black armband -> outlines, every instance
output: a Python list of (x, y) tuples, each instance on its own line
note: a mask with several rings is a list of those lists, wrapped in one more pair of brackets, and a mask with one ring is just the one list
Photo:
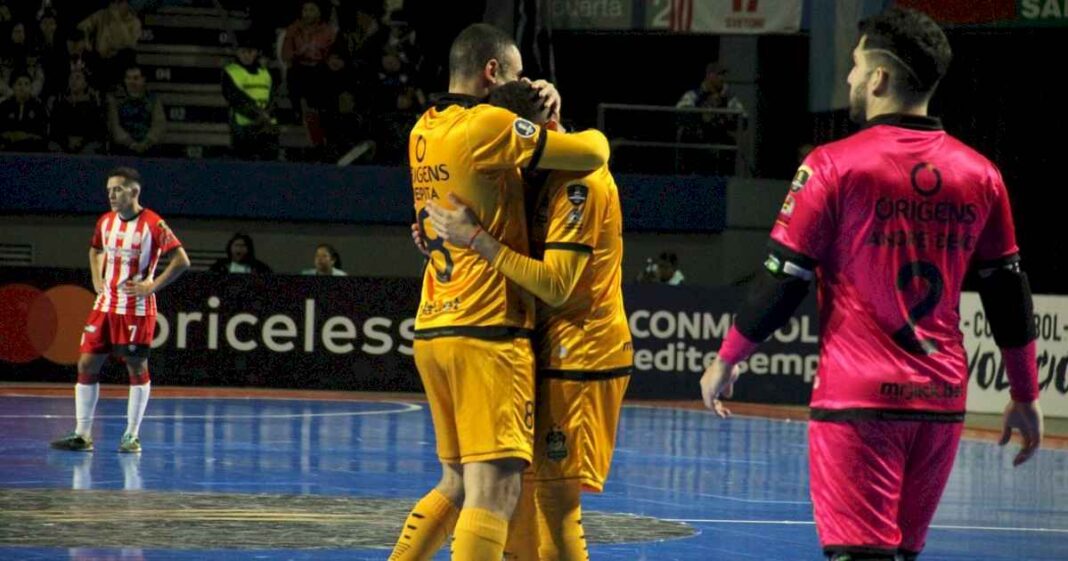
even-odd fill
[(980, 263), (978, 267), (979, 271), (979, 295), (996, 343), (1001, 348), (1015, 348), (1023, 346), (1035, 339), (1037, 335), (1034, 320), (1032, 295), (1027, 277), (1020, 267), (1020, 260), (1017, 253), (997, 261)]
[(808, 293), (810, 281), (814, 277), (815, 259), (799, 254), (773, 242), (762, 273), (757, 275), (750, 287), (736, 319), (735, 326), (749, 341), (762, 342), (776, 330), (786, 324)]

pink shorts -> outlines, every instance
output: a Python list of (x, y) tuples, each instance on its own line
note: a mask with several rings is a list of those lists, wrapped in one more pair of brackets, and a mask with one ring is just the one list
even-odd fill
[(960, 438), (963, 424), (959, 422), (853, 420), (836, 422), (811, 420), (809, 427), (810, 487), (820, 544), (827, 553), (847, 552), (876, 554), (917, 553), (923, 549), (928, 529), (952, 468)]

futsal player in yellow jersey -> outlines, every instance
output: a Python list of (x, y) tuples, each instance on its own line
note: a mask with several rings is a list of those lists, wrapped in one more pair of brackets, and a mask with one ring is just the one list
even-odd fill
[[(486, 263), (538, 298), (536, 317), (537, 388), (534, 460), (524, 482), (523, 495), (512, 523), (507, 551), (509, 560), (528, 561), (587, 560), (580, 504), (581, 489), (600, 493), (609, 472), (620, 411), (632, 364), (632, 345), (621, 292), (622, 219), (617, 187), (606, 165), (591, 172), (550, 172), (527, 200), (532, 200), (530, 234), (531, 258), (515, 250), (479, 225), (456, 195), (449, 195), (456, 210), (449, 211), (431, 202), (426, 213), (437, 233), (451, 244), (470, 245)], [(499, 87), (490, 94), (489, 101), (538, 121), (533, 89), (528, 84), (516, 83)]]
[[(440, 483), (413, 507), (390, 558), (394, 561), (430, 559), (455, 524), (452, 559), (467, 561), (501, 561), (509, 522), (520, 492), (522, 472), (532, 460), (534, 417), (534, 358), (530, 340), (534, 311), (533, 299), (464, 244), (446, 244), (430, 226), (425, 206), (458, 195), (487, 231), (523, 254), (528, 253), (523, 184), (519, 169), (594, 170), (604, 165), (608, 157), (608, 141), (597, 130), (567, 135), (550, 131), (503, 109), (478, 103), (494, 87), (518, 79), (523, 66), (517, 49), (511, 37), (487, 24), (475, 24), (462, 31), (450, 49), (450, 94), (438, 98), (410, 132), (409, 157), (416, 214), (429, 254), (415, 326), (414, 358), (430, 405), (443, 473)], [(551, 111), (560, 105), (554, 89), (541, 85)]]

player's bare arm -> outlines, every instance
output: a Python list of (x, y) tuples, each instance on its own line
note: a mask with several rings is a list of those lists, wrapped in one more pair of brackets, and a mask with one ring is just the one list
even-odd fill
[(102, 274), (102, 261), (104, 253), (102, 249), (90, 247), (89, 252), (89, 261), (94, 292), (98, 294), (104, 293), (105, 289)]
[(182, 247), (177, 247), (168, 253), (170, 261), (165, 270), (157, 277), (150, 281), (145, 280), (141, 281), (128, 280), (122, 288), (124, 293), (143, 297), (156, 293), (173, 282), (190, 267), (190, 260)]

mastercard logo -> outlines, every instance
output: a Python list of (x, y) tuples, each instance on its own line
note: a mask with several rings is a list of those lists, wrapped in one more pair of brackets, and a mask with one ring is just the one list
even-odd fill
[(42, 357), (60, 365), (73, 365), (78, 361), (81, 335), (95, 299), (94, 294), (79, 285), (60, 285), (43, 291), (35, 287), (23, 284), (7, 284), (0, 287), (0, 360), (13, 363), (26, 363)]

